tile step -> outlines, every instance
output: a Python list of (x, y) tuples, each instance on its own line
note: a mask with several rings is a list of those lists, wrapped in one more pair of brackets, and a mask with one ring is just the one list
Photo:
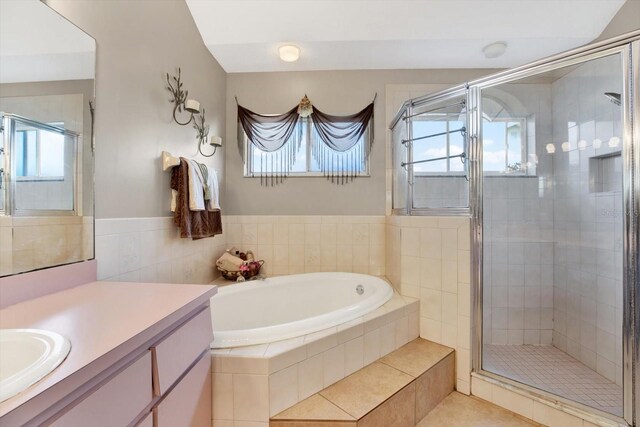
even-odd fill
[(422, 339), (418, 338), (304, 400), (272, 417), (270, 421), (270, 427), (318, 427), (330, 425), (336, 427), (362, 427), (377, 426), (412, 427), (423, 418), (448, 395), (453, 391), (455, 379), (455, 358), (453, 349)]

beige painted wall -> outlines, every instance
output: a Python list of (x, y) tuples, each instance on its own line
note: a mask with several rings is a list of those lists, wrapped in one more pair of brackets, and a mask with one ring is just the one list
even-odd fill
[(225, 135), (225, 120), (226, 74), (204, 45), (184, 0), (83, 1), (67, 0), (46, 0), (47, 4), (54, 8), (97, 40), (96, 93), (96, 161), (95, 182), (97, 218), (146, 217), (169, 216), (169, 174), (161, 171), (159, 157), (163, 149), (175, 155), (196, 158), (217, 169), (224, 188), (224, 150), (219, 150), (216, 156), (206, 159), (198, 155), (194, 129), (190, 125), (181, 127), (172, 122), (169, 93), (166, 89), (165, 72), (174, 73), (181, 66), (184, 85), (191, 96), (199, 100), (207, 112), (207, 119), (211, 126), (210, 135)]
[(602, 41), (635, 30), (640, 30), (640, 0), (626, 0), (625, 4), (620, 9), (600, 35), (600, 36), (593, 41)]
[[(457, 70), (395, 70), (246, 73), (229, 74), (227, 78), (226, 142), (226, 199), (225, 214), (266, 215), (385, 215), (385, 136), (388, 124), (385, 120), (385, 85), (407, 83), (456, 84), (491, 73), (495, 70)], [(237, 148), (237, 113), (235, 99), (236, 95), (241, 105), (260, 113), (281, 113), (296, 105), (306, 93), (318, 108), (332, 114), (348, 114), (358, 111), (369, 103), (377, 92), (375, 111), (375, 139), (370, 160), (371, 177), (359, 178), (352, 183), (339, 186), (328, 182), (323, 178), (290, 178), (284, 184), (272, 187), (261, 187), (259, 178), (243, 178), (243, 163)]]

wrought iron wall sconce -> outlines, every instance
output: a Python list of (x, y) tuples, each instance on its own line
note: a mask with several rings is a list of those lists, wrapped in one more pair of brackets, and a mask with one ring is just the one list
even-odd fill
[[(188, 98), (188, 91), (183, 89), (183, 84), (181, 81), (181, 70), (179, 67), (177, 77), (166, 74), (167, 84), (166, 89), (171, 92), (173, 99), (168, 100), (173, 104), (173, 120), (179, 125), (184, 126), (193, 123), (193, 128), (197, 131), (196, 136), (198, 144), (198, 152), (205, 157), (210, 157), (215, 154), (217, 147), (222, 146), (222, 141), (220, 137), (216, 136), (211, 137), (209, 145), (214, 147), (214, 152), (208, 155), (203, 153), (201, 149), (201, 145), (206, 145), (209, 132), (209, 125), (206, 124), (204, 108), (200, 109), (200, 104), (197, 100)], [(178, 119), (177, 115), (185, 112), (189, 114), (188, 120), (182, 122)]]

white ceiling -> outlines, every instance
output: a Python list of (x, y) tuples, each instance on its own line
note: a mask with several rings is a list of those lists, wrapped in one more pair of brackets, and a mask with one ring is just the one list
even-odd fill
[(95, 40), (89, 36), (56, 12), (38, 0), (0, 0), (0, 83), (86, 79), (92, 79), (94, 75), (95, 57)]
[[(588, 43), (599, 35), (622, 5), (623, 0), (239, 0), (186, 0), (205, 44), (227, 72), (250, 72), (316, 70), (453, 68), (499, 68), (515, 66)], [(285, 63), (278, 58), (277, 47), (291, 42), (301, 47), (301, 57), (296, 63)], [(508, 45), (507, 52), (500, 58), (486, 59), (482, 53), (483, 46), (496, 41), (505, 41)]]

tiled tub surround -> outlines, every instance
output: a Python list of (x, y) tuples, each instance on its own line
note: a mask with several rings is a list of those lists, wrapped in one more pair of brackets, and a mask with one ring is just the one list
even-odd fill
[(392, 216), (387, 218), (387, 276), (397, 290), (403, 295), (420, 299), (420, 337), (456, 349), (456, 390), (469, 395), (469, 376), (471, 369), (470, 352), (471, 344), (470, 331), (471, 327), (470, 286), (470, 218), (458, 217)]
[(225, 232), (227, 248), (234, 246), (243, 250), (252, 250), (257, 257), (265, 260), (264, 272), (269, 275), (295, 274), (309, 272), (332, 271), (353, 272), (381, 276), (385, 276), (385, 216), (258, 216), (226, 215)]
[(21, 272), (93, 258), (93, 217), (87, 216), (56, 216), (22, 217), (0, 216), (0, 276)]
[(231, 427), (241, 422), (252, 422), (252, 427), (267, 427), (270, 416), (274, 415), (377, 360), (419, 336), (419, 302), (415, 299), (401, 296), (396, 293), (393, 298), (377, 310), (351, 322), (301, 337), (267, 344), (229, 349), (212, 350), (213, 406), (213, 427)]
[[(172, 217), (147, 218), (96, 219), (96, 258), (98, 262), (98, 280), (155, 283), (185, 283), (204, 284), (209, 283), (219, 276), (214, 263), (222, 254), (226, 248), (224, 234), (210, 238), (197, 240), (181, 239)], [(223, 216), (223, 231), (225, 229)]]

